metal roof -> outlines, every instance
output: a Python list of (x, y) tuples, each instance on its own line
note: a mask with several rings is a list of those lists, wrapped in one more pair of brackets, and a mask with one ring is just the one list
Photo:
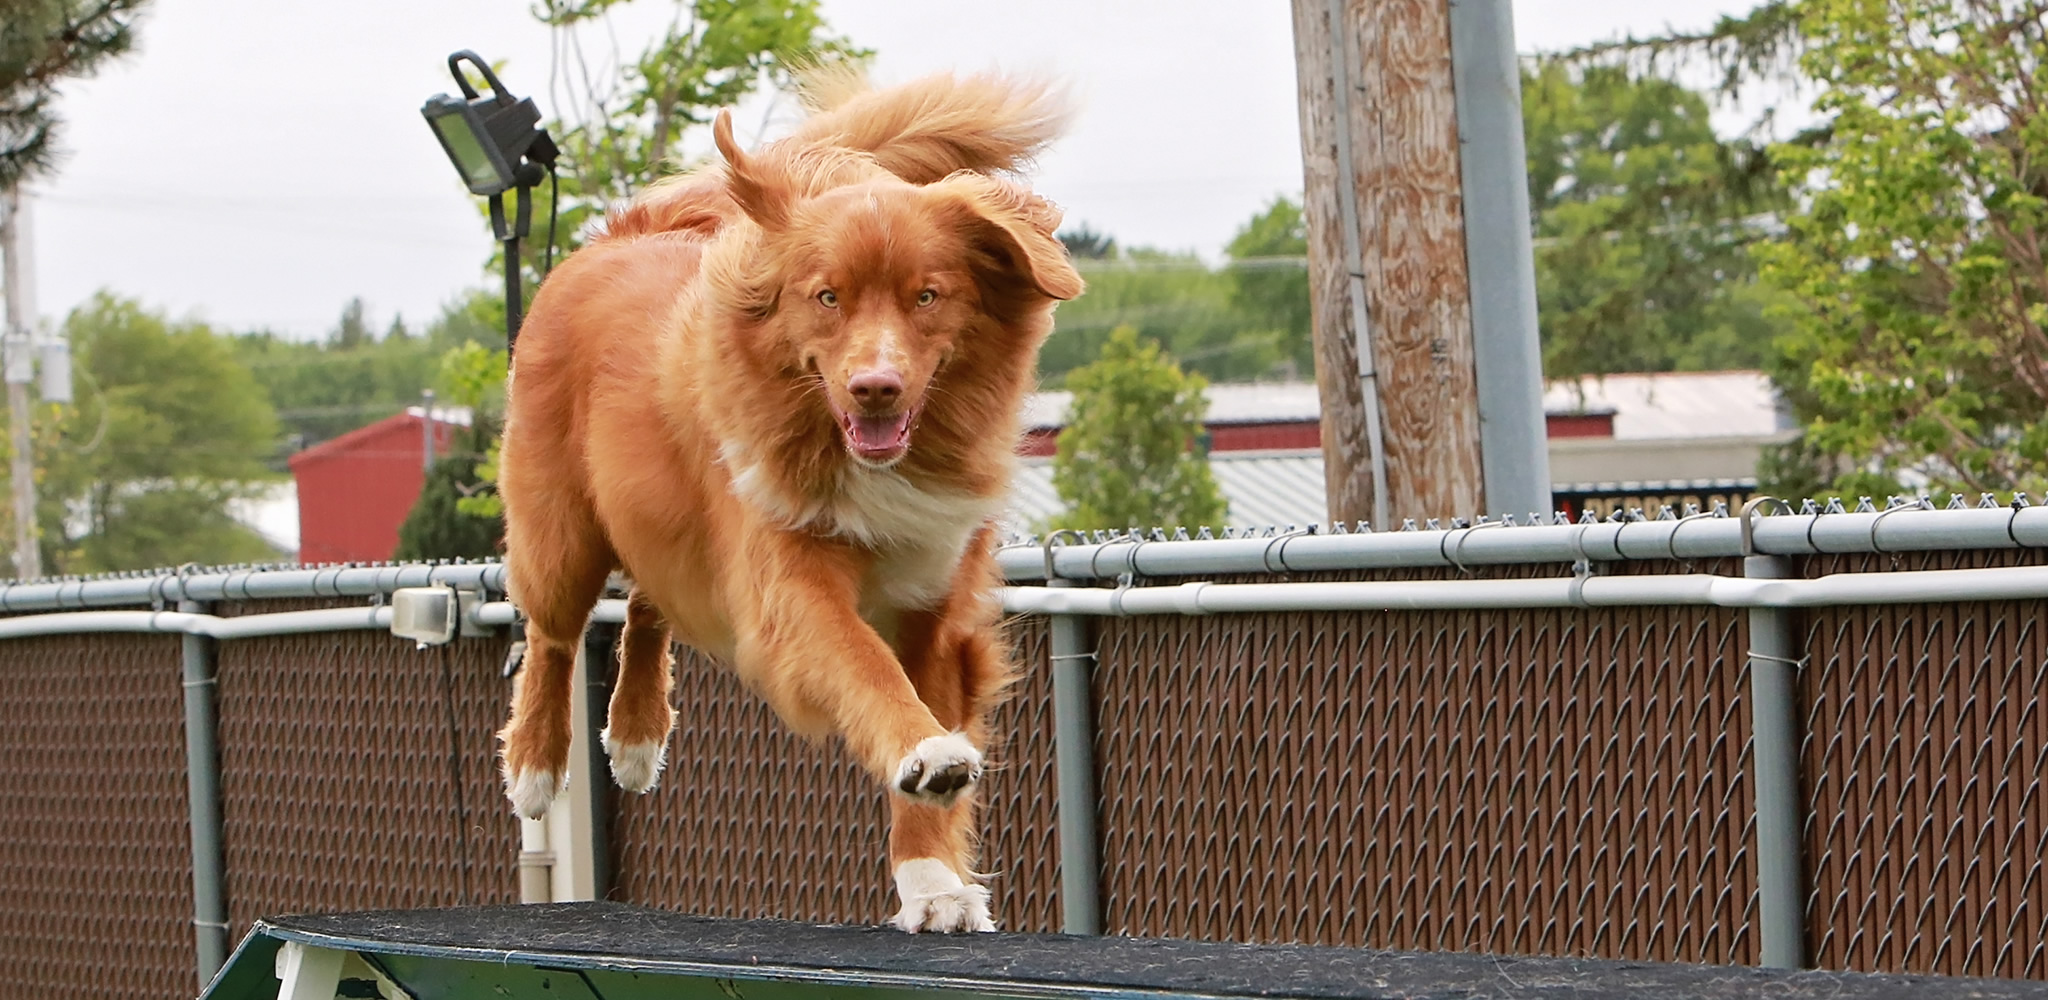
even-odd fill
[[(1615, 439), (1649, 439), (1766, 436), (1793, 426), (1777, 407), (1777, 397), (1767, 375), (1754, 371), (1616, 374), (1550, 382), (1543, 400), (1547, 415), (1613, 414)], [(1213, 384), (1205, 390), (1211, 406), (1206, 421), (1211, 424), (1302, 422), (1320, 420), (1319, 394), (1314, 382)], [(1025, 427), (1039, 429), (1063, 427), (1072, 394), (1063, 390), (1035, 393), (1025, 402)]]
[[(1327, 515), (1323, 454), (1317, 450), (1216, 452), (1210, 454), (1211, 470), (1228, 504), (1224, 527), (1240, 528), (1301, 527), (1326, 523)], [(1034, 533), (1066, 509), (1052, 486), (1052, 467), (1049, 459), (1025, 459), (1014, 478), (1012, 501), (1006, 518), (1008, 530)], [(1667, 495), (1756, 489), (1754, 478), (1609, 481), (1558, 483), (1552, 487), (1559, 496)]]
[[(1320, 451), (1241, 451), (1210, 453), (1210, 464), (1219, 488), (1228, 503), (1224, 527), (1306, 526), (1326, 521), (1326, 509), (1323, 456)], [(1049, 459), (1025, 459), (1014, 478), (1012, 500), (1007, 519), (1010, 527), (1020, 531), (1034, 530), (1066, 509), (1052, 486), (1052, 467)]]

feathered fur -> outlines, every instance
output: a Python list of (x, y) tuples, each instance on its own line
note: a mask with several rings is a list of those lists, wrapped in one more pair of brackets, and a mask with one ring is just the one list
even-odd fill
[[(1051, 82), (993, 74), (936, 74), (896, 87), (873, 91), (857, 68), (827, 67), (811, 70), (800, 78), (799, 93), (814, 113), (789, 136), (751, 154), (758, 160), (825, 176), (848, 167), (866, 153), (865, 163), (915, 184), (932, 183), (960, 170), (987, 173), (1021, 171), (1065, 130), (1073, 114), (1067, 94)], [(672, 231), (714, 232), (731, 207), (726, 185), (729, 162), (721, 162), (657, 182), (609, 217), (604, 238)]]
[(713, 126), (722, 164), (654, 188), (613, 217), (609, 231), (561, 263), (537, 295), (519, 340), (500, 467), (511, 582), (526, 619), (527, 655), (503, 738), (505, 782), (522, 813), (544, 810), (567, 770), (571, 666), (586, 619), (610, 572), (622, 568), (635, 580), (604, 741), (620, 783), (643, 792), (657, 779), (672, 722), (670, 634), (728, 663), (797, 730), (841, 735), (853, 756), (891, 791), (890, 859), (905, 906), (895, 920), (907, 930), (990, 930), (986, 893), (973, 875), (973, 799), (988, 708), (1011, 673), (996, 632), (992, 519), (1005, 505), (1020, 411), (1056, 301), (1080, 294), (1083, 284), (1054, 235), (1060, 212), (1005, 173), (1045, 146), (1063, 117), (1050, 88), (996, 77), (935, 77), (896, 89), (866, 92), (844, 79), (818, 79), (809, 98), (824, 109), (789, 137), (750, 154), (738, 147), (725, 114)]

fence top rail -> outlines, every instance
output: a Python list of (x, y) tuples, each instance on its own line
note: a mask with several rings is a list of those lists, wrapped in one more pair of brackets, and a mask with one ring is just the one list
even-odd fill
[[(1130, 573), (1147, 576), (1360, 570), (1642, 560), (1692, 560), (1758, 554), (1888, 553), (1939, 550), (2048, 548), (2048, 505), (1935, 510), (1911, 504), (1886, 509), (1794, 514), (1735, 516), (1720, 511), (1659, 519), (1533, 524), (1488, 519), (1469, 526), (1378, 532), (1322, 532), (1311, 529), (1273, 530), (1225, 538), (1181, 539), (1126, 534), (1089, 542), (1072, 531), (1004, 546), (996, 558), (1010, 582), (1058, 579), (1107, 579)], [(440, 585), (505, 594), (507, 568), (498, 562), (475, 562), (176, 570), (0, 584), (0, 614), (146, 606), (165, 609), (183, 601), (376, 597), (404, 587)]]
[(286, 917), (260, 922), (205, 1000), (240, 1000), (238, 967), (263, 964), (281, 941), (379, 956), (377, 966), (399, 984), (450, 982), (448, 964), (461, 963), (461, 982), (512, 999), (549, 996), (542, 976), (572, 970), (604, 983), (606, 997), (669, 996), (688, 979), (737, 997), (767, 982), (784, 987), (778, 993), (814, 997), (877, 989), (908, 996), (1085, 998), (1268, 997), (1325, 998), (1519, 996), (1570, 995), (1593, 1000), (1654, 995), (1693, 998), (1749, 997), (1763, 993), (1782, 998), (1947, 997), (2001, 998), (2034, 995), (2039, 983), (1547, 958), (1032, 934), (964, 935), (939, 939), (876, 929), (697, 917), (615, 903), (597, 902)]
[(132, 606), (173, 607), (180, 601), (208, 602), (255, 599), (296, 599), (385, 596), (400, 588), (439, 584), (502, 594), (505, 588), (505, 567), (499, 563), (423, 563), (313, 567), (247, 567), (224, 569), (189, 569), (176, 571), (98, 576), (0, 585), (0, 613), (85, 609)]
[(999, 567), (1008, 581), (1108, 579), (1125, 574), (1148, 576), (1392, 569), (1519, 564), (1709, 559), (1752, 555), (1802, 555), (2048, 547), (2048, 505), (1939, 509), (1910, 504), (1879, 510), (1740, 516), (1717, 511), (1656, 519), (1527, 524), (1504, 519), (1448, 528), (1378, 532), (1324, 532), (1313, 529), (1276, 530), (1220, 539), (1167, 538), (1163, 532), (1088, 540), (1071, 531), (1009, 544), (998, 552)]

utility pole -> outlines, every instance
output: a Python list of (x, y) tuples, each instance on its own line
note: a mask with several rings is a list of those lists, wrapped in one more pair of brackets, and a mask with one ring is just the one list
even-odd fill
[(35, 348), (33, 330), (33, 307), (24, 283), (31, 269), (25, 264), (28, 240), (23, 237), (22, 204), (18, 187), (8, 187), (0, 197), (0, 269), (0, 281), (4, 281), (5, 311), (4, 370), (9, 406), (12, 447), (11, 476), (15, 523), (15, 572), (18, 580), (36, 579), (42, 575), (36, 535), (36, 497), (33, 476), (33, 446), (29, 386), (34, 377)]
[[(1338, 521), (1370, 520), (1377, 529), (1397, 527), (1401, 519), (1544, 511), (1550, 505), (1542, 429), (1540, 356), (1535, 352), (1534, 299), (1520, 127), (1519, 96), (1504, 0), (1293, 0), (1313, 313), (1330, 517)], [(1505, 42), (1508, 85), (1497, 84), (1502, 57), (1483, 45)], [(1492, 190), (1504, 184), (1520, 192), (1520, 214), (1500, 214), (1517, 199)], [(1480, 149), (1503, 141), (1501, 130), (1512, 131), (1512, 151)], [(1465, 44), (1454, 60), (1453, 34)]]

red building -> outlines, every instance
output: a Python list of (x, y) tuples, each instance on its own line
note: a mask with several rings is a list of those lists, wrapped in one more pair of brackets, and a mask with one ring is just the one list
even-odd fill
[[(299, 510), (299, 561), (306, 564), (391, 560), (398, 545), (398, 531), (424, 484), (425, 413), (414, 406), (403, 412), (292, 454), (288, 462), (296, 482)], [(436, 454), (446, 454), (454, 442), (456, 431), (469, 425), (467, 410), (435, 407), (433, 425)]]

